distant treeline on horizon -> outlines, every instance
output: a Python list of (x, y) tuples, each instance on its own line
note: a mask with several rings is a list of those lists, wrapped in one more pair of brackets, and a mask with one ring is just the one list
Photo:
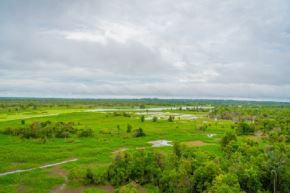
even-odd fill
[(173, 99), (151, 98), (142, 98), (122, 99), (102, 98), (98, 99), (88, 98), (40, 98), (18, 97), (0, 97), (0, 104), (6, 103), (7, 104), (29, 104), (29, 103), (33, 104), (38, 105), (46, 103), (47, 104), (68, 105), (72, 104), (89, 105), (137, 105), (143, 104), (144, 105), (162, 105), (166, 106), (183, 105), (214, 105), (212, 106), (219, 105), (235, 105), (258, 106), (290, 106), (290, 102), (268, 101), (243, 100), (225, 99)]

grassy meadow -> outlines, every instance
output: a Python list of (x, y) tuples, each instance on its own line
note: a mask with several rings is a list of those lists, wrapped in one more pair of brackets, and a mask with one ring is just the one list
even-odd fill
[[(105, 104), (81, 105), (71, 103), (64, 107), (57, 104), (53, 106), (36, 106), (37, 108), (26, 108), (15, 110), (18, 106), (13, 103), (13, 108), (8, 107), (9, 102), (3, 102), (3, 106), (0, 112), (0, 132), (7, 128), (19, 128), (31, 125), (36, 122), (73, 122), (76, 129), (89, 128), (93, 131), (92, 136), (82, 137), (74, 135), (63, 138), (49, 138), (44, 141), (38, 138), (26, 138), (0, 133), (0, 174), (11, 171), (39, 167), (44, 165), (77, 158), (77, 161), (30, 171), (0, 176), (0, 193), (8, 193), (27, 192), (31, 193), (54, 192), (85, 192), (90, 193), (95, 192), (99, 193), (116, 191), (117, 186), (113, 186), (109, 183), (91, 184), (83, 183), (82, 179), (86, 174), (88, 168), (96, 174), (105, 172), (112, 162), (117, 154), (124, 152), (133, 152), (142, 150), (155, 151), (170, 155), (174, 154), (172, 146), (154, 147), (147, 142), (158, 140), (169, 140), (171, 144), (178, 143), (190, 150), (213, 156), (217, 158), (226, 156), (220, 145), (221, 139), (227, 131), (233, 130), (234, 120), (219, 118), (214, 118), (209, 115), (214, 109), (200, 110), (186, 109), (184, 104), (171, 104), (184, 109), (170, 109), (157, 111), (161, 116), (156, 116), (157, 120), (153, 121), (150, 108), (148, 110), (140, 109), (139, 103), (125, 104), (115, 104), (109, 107)], [(257, 142), (261, 148), (269, 143), (257, 135), (243, 135), (238, 137), (238, 142), (243, 144), (243, 140), (251, 139)], [(160, 192), (157, 187), (149, 183), (140, 185), (140, 192)], [(87, 112), (88, 109), (96, 109), (100, 108), (121, 108), (123, 111), (107, 111)], [(142, 137), (134, 137), (134, 131), (141, 127), (146, 135)], [(164, 107), (164, 104), (148, 104), (141, 102), (142, 107)], [(183, 118), (178, 115), (192, 115), (197, 117), (191, 118)], [(174, 120), (169, 121), (168, 116), (174, 113)], [(133, 130), (128, 133), (128, 124)], [(44, 101), (39, 104), (46, 104)]]

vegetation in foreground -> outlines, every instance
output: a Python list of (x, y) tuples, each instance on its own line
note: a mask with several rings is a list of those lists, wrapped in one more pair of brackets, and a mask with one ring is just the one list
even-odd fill
[[(54, 167), (35, 170), (30, 172), (0, 176), (0, 192), (61, 192), (58, 188), (64, 185), (64, 191), (93, 192), (117, 192), (121, 193), (146, 192), (182, 193), (201, 192), (221, 193), (236, 192), (269, 192), (282, 193), (290, 191), (289, 140), (290, 114), (289, 104), (285, 103), (217, 101), (155, 100), (102, 100), (26, 99), (1, 99), (0, 104), (0, 173), (21, 169), (30, 168), (78, 157), (78, 161)], [(158, 147), (154, 148), (148, 142), (161, 139), (171, 141), (173, 146)], [(96, 108), (113, 108), (119, 110), (90, 112), (86, 110)], [(165, 106), (170, 108), (154, 112), (146, 108)], [(182, 115), (193, 115), (188, 118)], [(57, 111), (54, 116), (49, 115)]]

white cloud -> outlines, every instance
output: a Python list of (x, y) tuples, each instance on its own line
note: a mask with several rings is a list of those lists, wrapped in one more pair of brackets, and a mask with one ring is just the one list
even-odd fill
[(133, 1), (101, 1), (77, 1), (43, 2), (33, 1), (13, 3), (9, 1), (1, 1), (0, 8), (0, 67), (0, 96), (67, 96), (96, 97), (103, 96), (122, 97), (126, 96), (197, 97), (272, 98), (290, 98), (289, 88), (290, 80), (289, 74), (290, 70), (290, 2), (286, 0), (259, 0), (255, 1), (247, 0), (232, 1), (228, 0), (182, 0), (178, 2), (161, 0), (155, 1), (144, 1), (137, 4)]

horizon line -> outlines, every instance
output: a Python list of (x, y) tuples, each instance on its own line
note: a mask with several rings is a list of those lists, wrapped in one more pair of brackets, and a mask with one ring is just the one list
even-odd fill
[(122, 96), (116, 97), (60, 97), (62, 96), (56, 97), (43, 97), (37, 96), (33, 97), (29, 96), (0, 96), (0, 99), (5, 99), (3, 98), (10, 99), (57, 99), (78, 100), (186, 100), (199, 101), (197, 100), (204, 101), (226, 101), (255, 102), (265, 102), (286, 103), (290, 103), (290, 99), (274, 99), (264, 98), (266, 99), (260, 98), (247, 98), (223, 97), (225, 98), (219, 97), (199, 97), (201, 98), (195, 97), (197, 98), (191, 97), (193, 98), (187, 97), (132, 97), (134, 96), (128, 97), (120, 97)]

